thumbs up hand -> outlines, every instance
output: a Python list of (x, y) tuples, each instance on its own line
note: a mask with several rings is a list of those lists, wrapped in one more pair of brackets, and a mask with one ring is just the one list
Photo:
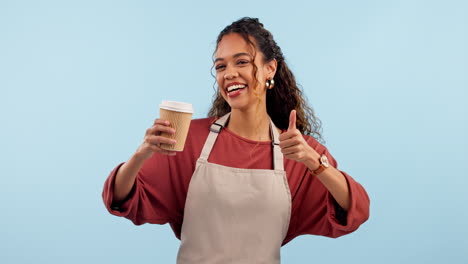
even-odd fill
[(308, 167), (319, 167), (319, 159), (320, 155), (306, 142), (303, 136), (300, 131), (296, 127), (296, 110), (292, 110), (290, 114), (288, 130), (282, 133), (279, 138), (280, 142), (279, 145), (284, 156), (289, 159), (304, 163)]

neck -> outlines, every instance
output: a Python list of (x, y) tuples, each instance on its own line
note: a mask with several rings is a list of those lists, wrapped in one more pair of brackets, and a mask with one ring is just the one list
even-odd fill
[(236, 134), (240, 136), (251, 140), (260, 141), (267, 141), (271, 140), (270, 131), (269, 127), (270, 121), (265, 107), (258, 110), (256, 109), (250, 109), (246, 111), (242, 111), (237, 109), (232, 110), (227, 128)]

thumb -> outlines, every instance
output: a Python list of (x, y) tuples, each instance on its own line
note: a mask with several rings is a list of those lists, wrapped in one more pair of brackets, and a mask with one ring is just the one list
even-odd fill
[(289, 120), (289, 124), (288, 131), (294, 129), (296, 129), (296, 110), (292, 110), (290, 114)]

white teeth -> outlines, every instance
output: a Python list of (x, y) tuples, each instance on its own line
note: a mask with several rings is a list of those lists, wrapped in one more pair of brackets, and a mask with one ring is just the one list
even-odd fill
[(228, 87), (227, 90), (229, 92), (234, 91), (232, 90), (244, 88), (247, 86), (245, 85), (237, 84), (239, 85), (233, 85)]

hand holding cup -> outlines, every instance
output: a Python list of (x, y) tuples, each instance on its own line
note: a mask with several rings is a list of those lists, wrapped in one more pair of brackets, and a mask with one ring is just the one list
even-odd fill
[(144, 141), (137, 151), (137, 154), (144, 159), (150, 158), (154, 153), (158, 153), (166, 155), (176, 155), (176, 151), (183, 151), (188, 132), (190, 125), (193, 112), (193, 108), (191, 104), (181, 102), (169, 101), (163, 101), (160, 106), (160, 119), (156, 119), (152, 127), (146, 131)]
[(161, 144), (173, 145), (176, 144), (176, 140), (165, 137), (161, 135), (162, 133), (169, 134), (175, 134), (175, 129), (170, 127), (170, 123), (168, 120), (156, 119), (152, 127), (146, 130), (146, 133), (143, 142), (139, 147), (135, 153), (143, 159), (147, 159), (151, 157), (155, 153), (159, 153), (165, 155), (176, 155), (176, 151), (166, 150), (161, 148)]

